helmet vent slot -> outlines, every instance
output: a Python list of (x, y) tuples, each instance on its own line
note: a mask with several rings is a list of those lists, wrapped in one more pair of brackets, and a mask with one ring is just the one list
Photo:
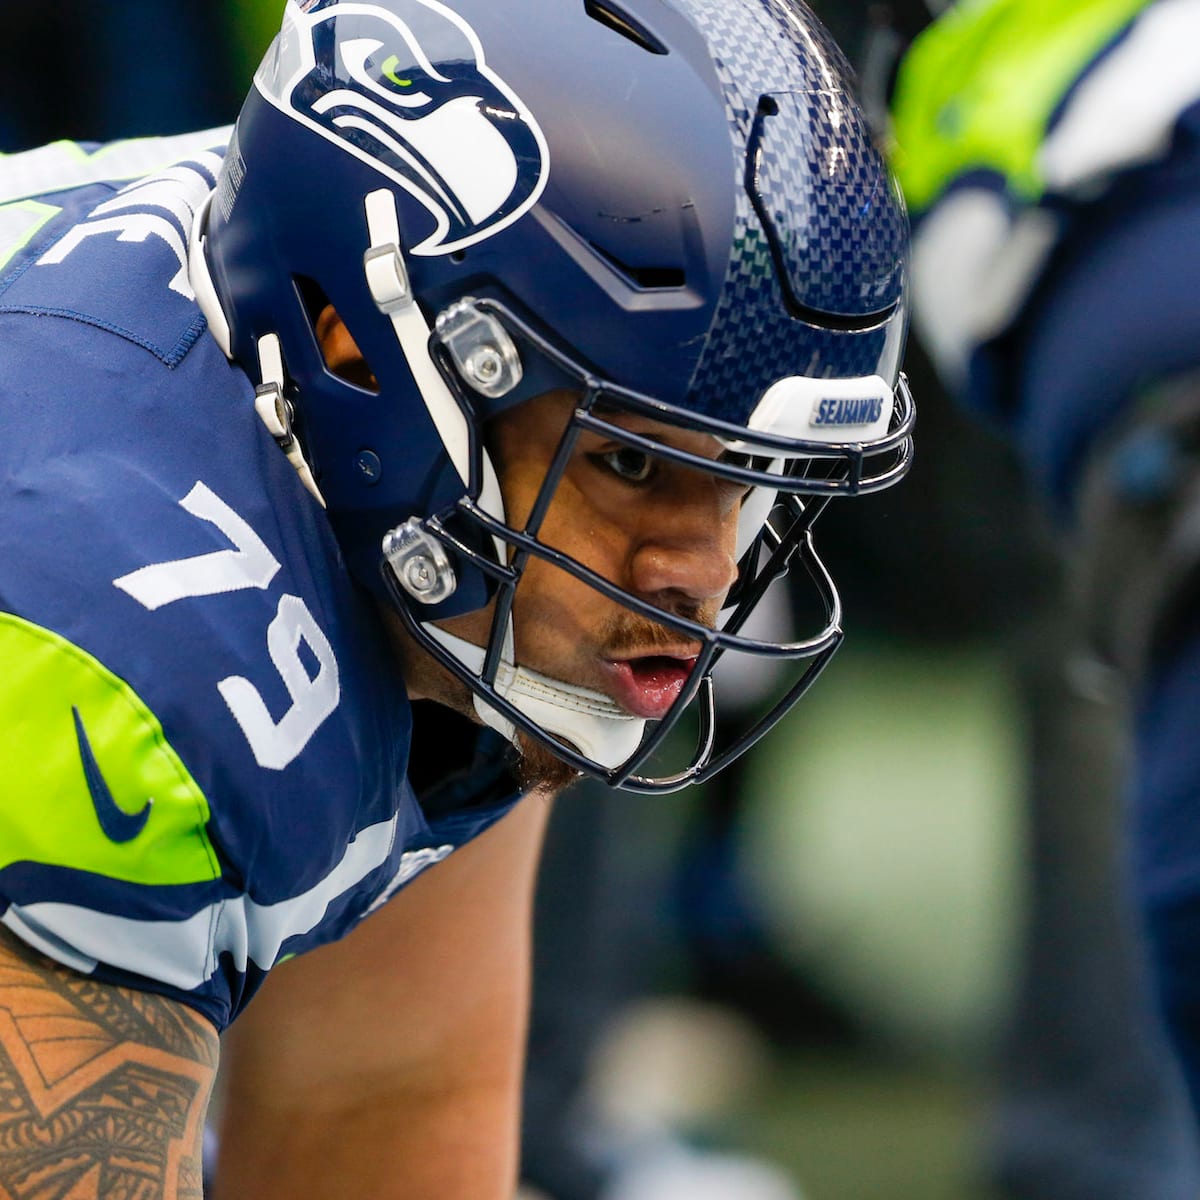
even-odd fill
[(584, 9), (590, 17), (651, 53), (665, 56), (668, 52), (667, 47), (638, 21), (612, 4), (598, 0), (585, 0)]
[[(296, 275), (293, 281), (317, 350), (330, 374), (368, 392), (379, 394), (378, 380), (345, 329), (341, 339), (322, 338), (322, 314), (327, 310), (336, 315), (326, 294), (317, 282), (308, 277)], [(329, 317), (324, 322), (328, 328)]]
[(590, 248), (614, 269), (640, 290), (682, 289), (686, 283), (686, 276), (683, 268), (666, 266), (648, 267), (638, 267), (627, 264), (599, 245), (589, 241)]

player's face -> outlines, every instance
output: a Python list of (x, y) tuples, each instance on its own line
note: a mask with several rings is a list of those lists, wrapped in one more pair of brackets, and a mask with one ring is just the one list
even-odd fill
[[(542, 542), (576, 559), (606, 579), (665, 612), (711, 626), (736, 575), (735, 546), (742, 487), (587, 431), (580, 437), (539, 532)], [(515, 595), (513, 611), (516, 662), (557, 679), (606, 694), (634, 716), (653, 719), (664, 716), (686, 681), (701, 647), (696, 642), (609, 599), (570, 574), (536, 557), (529, 560)], [(570, 393), (552, 393), (522, 404), (494, 421), (488, 444), (496, 465), (509, 523), (522, 528), (537, 498), (575, 403)], [(608, 414), (612, 424), (704, 458), (716, 459), (723, 449), (715, 439), (639, 416)], [(450, 631), (482, 645), (490, 630), (491, 610), (445, 622)]]
[[(542, 543), (567, 554), (616, 585), (669, 614), (711, 626), (736, 575), (735, 549), (738, 517), (744, 489), (703, 472), (648, 455), (594, 433), (582, 433), (538, 533)], [(633, 715), (654, 720), (665, 715), (690, 674), (700, 647), (692, 640), (609, 599), (566, 572), (534, 556), (525, 566), (512, 609), (516, 662), (543, 675), (606, 694)], [(574, 405), (573, 395), (560, 391), (523, 403), (495, 420), (489, 430), (489, 451), (497, 468), (508, 523), (523, 528), (537, 499)], [(474, 710), (469, 690), (413, 644), (395, 613), (384, 612), (396, 642), (411, 696), (441, 702), (470, 715)], [(723, 451), (717, 440), (639, 416), (608, 414), (611, 422), (636, 434), (714, 461)], [(369, 373), (354, 342), (332, 308), (324, 310), (317, 326), (329, 368), (353, 380)], [(562, 787), (575, 773), (538, 744), (521, 735), (527, 786)], [(484, 646), (492, 629), (491, 607), (443, 623), (450, 632)]]

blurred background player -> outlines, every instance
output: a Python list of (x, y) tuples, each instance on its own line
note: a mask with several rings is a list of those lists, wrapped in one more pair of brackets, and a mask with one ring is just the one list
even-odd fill
[[(1140, 903), (1160, 1000), (1196, 1096), (1196, 802), (1200, 795), (1195, 748), (1194, 495), (1200, 295), (1193, 280), (1200, 242), (1200, 77), (1193, 54), (1200, 7), (1188, 0), (979, 0), (950, 7), (919, 37), (901, 65), (893, 103), (895, 158), (914, 219), (916, 316), (921, 337), (949, 391), (1009, 436), (1065, 550), (1072, 602), (1050, 600), (1050, 635), (1026, 640), (1037, 702), (1035, 819), (1041, 830), (1029, 978), (1005, 1069), (998, 1148), (1010, 1171), (1058, 1162), (1065, 1175), (1057, 1189), (1030, 1185), (1021, 1195), (1187, 1196), (1197, 1192), (1193, 1121), (1162, 1051), (1157, 1022), (1145, 1014), (1144, 941), (1129, 925), (1125, 827), (1135, 829), (1133, 885)], [(1112, 713), (1089, 733), (1087, 710)], [(1119, 802), (1127, 773), (1131, 806)]]

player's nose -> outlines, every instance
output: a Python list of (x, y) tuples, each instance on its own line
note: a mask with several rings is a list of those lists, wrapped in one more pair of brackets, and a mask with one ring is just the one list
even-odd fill
[(631, 583), (637, 594), (669, 607), (672, 600), (685, 602), (690, 605), (703, 605), (723, 599), (737, 577), (737, 564), (733, 553), (736, 542), (737, 506), (730, 504), (721, 490), (715, 487), (696, 487), (691, 494), (656, 507), (655, 519), (644, 526), (649, 532), (635, 547), (631, 562)]

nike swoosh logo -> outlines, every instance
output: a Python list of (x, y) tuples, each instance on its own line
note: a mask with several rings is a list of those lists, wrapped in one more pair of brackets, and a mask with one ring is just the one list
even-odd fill
[(153, 800), (148, 799), (142, 809), (136, 814), (127, 813), (117, 805), (97, 762), (78, 709), (73, 705), (72, 709), (80, 755), (89, 792), (99, 823), (105, 835), (114, 843), (123, 844), (133, 841), (141, 834), (149, 818)]

